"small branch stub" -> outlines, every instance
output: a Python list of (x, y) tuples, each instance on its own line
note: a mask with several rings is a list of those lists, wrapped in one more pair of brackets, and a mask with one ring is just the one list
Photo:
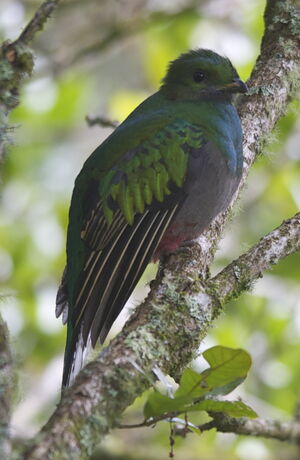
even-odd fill
[(105, 117), (100, 116), (92, 117), (88, 115), (85, 118), (88, 125), (88, 126), (92, 127), (96, 125), (106, 128), (115, 128), (120, 124), (116, 121), (114, 121), (109, 119)]

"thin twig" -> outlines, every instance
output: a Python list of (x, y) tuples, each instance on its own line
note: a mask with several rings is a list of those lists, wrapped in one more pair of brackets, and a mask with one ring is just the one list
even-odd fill
[[(217, 431), (225, 433), (233, 433), (243, 435), (260, 437), (276, 439), (280, 441), (288, 441), (293, 443), (300, 444), (300, 423), (294, 420), (283, 422), (278, 420), (274, 420), (259, 418), (254, 419), (246, 417), (233, 417), (220, 413), (210, 412), (210, 416), (214, 419), (209, 422), (196, 426), (202, 432), (217, 428)], [(148, 419), (136, 424), (123, 424), (115, 426), (121, 429), (129, 429), (153, 426), (160, 421), (167, 421), (172, 422), (173, 418), (177, 416), (182, 412), (166, 413), (162, 415)], [(187, 432), (191, 432), (187, 424), (183, 427), (176, 427), (174, 433), (175, 435), (185, 437)]]
[(163, 414), (143, 420), (142, 422), (134, 424), (116, 424), (115, 427), (121, 429), (128, 429), (146, 427), (153, 426), (157, 423), (161, 421), (166, 421), (170, 422), (171, 421), (176, 417), (184, 412), (185, 411), (176, 411), (172, 412)]
[(57, 6), (60, 0), (45, 0), (41, 5), (36, 12), (34, 16), (24, 29), (17, 40), (13, 44), (18, 44), (22, 43), (26, 45), (30, 44), (35, 36), (37, 32), (42, 30), (46, 22), (51, 16), (53, 12)]
[(88, 115), (85, 117), (86, 123), (87, 121), (88, 126), (92, 127), (96, 125), (98, 125), (102, 127), (106, 127), (115, 128), (120, 124), (116, 121), (111, 120), (105, 117), (100, 116), (92, 117)]

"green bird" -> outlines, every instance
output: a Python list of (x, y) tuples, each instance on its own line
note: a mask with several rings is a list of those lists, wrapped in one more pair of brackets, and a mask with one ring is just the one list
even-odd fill
[(99, 339), (103, 343), (113, 323), (125, 304), (150, 261), (160, 259), (166, 254), (175, 251), (181, 243), (197, 238), (218, 214), (226, 209), (241, 179), (243, 164), (241, 123), (232, 101), (234, 93), (244, 93), (248, 89), (229, 60), (209, 50), (197, 49), (183, 54), (170, 63), (168, 70), (159, 90), (140, 104), (90, 156), (76, 179), (70, 207), (67, 240), (67, 263), (57, 295), (56, 316), (62, 315), (67, 327), (67, 337), (64, 362), (63, 387), (70, 385), (82, 366), (85, 353), (90, 344), (93, 348)]

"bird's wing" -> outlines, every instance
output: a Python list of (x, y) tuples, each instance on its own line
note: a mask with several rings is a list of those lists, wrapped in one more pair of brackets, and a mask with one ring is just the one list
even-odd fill
[[(98, 338), (103, 342), (113, 323), (128, 299), (151, 258), (171, 220), (185, 198), (182, 186), (186, 175), (189, 148), (201, 148), (203, 141), (200, 129), (183, 121), (177, 120), (160, 129), (148, 140), (143, 141), (135, 148), (128, 151), (110, 170), (102, 181), (93, 176), (85, 190), (80, 232), (82, 247), (83, 261), (80, 272), (73, 284), (72, 292), (68, 291), (74, 280), (68, 274), (74, 267), (68, 265), (75, 259), (70, 256), (58, 295), (57, 314), (64, 312), (66, 318), (66, 296), (69, 301), (68, 324), (68, 335), (65, 358), (63, 384), (67, 384), (82, 363), (76, 364), (76, 355), (86, 347), (89, 341), (94, 347)], [(69, 233), (69, 243), (73, 240)]]

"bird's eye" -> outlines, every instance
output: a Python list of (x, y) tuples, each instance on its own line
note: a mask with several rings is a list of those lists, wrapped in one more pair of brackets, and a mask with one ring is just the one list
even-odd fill
[(206, 75), (205, 75), (203, 71), (199, 70), (194, 72), (193, 77), (194, 81), (198, 83), (199, 82), (203, 81), (204, 80)]

